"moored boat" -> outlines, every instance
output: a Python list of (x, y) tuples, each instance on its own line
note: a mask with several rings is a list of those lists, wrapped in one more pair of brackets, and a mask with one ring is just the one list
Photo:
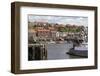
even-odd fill
[(84, 57), (88, 57), (88, 44), (87, 43), (83, 43), (78, 46), (74, 46), (76, 47), (71, 48), (69, 52), (66, 53), (68, 54), (77, 56)]

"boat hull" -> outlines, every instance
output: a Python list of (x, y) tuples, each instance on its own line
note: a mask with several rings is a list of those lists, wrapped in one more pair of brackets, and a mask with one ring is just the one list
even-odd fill
[(88, 56), (88, 50), (75, 50), (73, 47), (72, 50), (71, 48), (69, 52), (66, 53), (68, 54), (76, 56), (85, 57), (87, 58)]

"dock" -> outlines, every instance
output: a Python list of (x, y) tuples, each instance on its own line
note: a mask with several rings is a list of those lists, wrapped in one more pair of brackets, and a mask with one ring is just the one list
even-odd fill
[(47, 50), (45, 44), (28, 44), (28, 59), (29, 61), (34, 60), (47, 60)]

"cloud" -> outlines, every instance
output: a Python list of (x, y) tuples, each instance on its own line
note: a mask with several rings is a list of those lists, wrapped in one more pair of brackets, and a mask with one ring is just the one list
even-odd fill
[(51, 16), (37, 15), (30, 15), (29, 14), (28, 19), (30, 22), (39, 21), (47, 22), (52, 23), (66, 24), (71, 24), (82, 25), (87, 26), (88, 24), (88, 17), (74, 16)]

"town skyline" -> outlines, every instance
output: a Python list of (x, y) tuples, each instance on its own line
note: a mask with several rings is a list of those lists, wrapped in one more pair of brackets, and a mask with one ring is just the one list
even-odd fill
[(54, 23), (66, 25), (67, 24), (73, 25), (82, 26), (83, 25), (84, 26), (88, 26), (88, 17), (76, 16), (58, 16), (44, 15), (35, 15), (29, 14), (28, 17), (28, 22), (38, 22), (51, 23), (56, 24)]

